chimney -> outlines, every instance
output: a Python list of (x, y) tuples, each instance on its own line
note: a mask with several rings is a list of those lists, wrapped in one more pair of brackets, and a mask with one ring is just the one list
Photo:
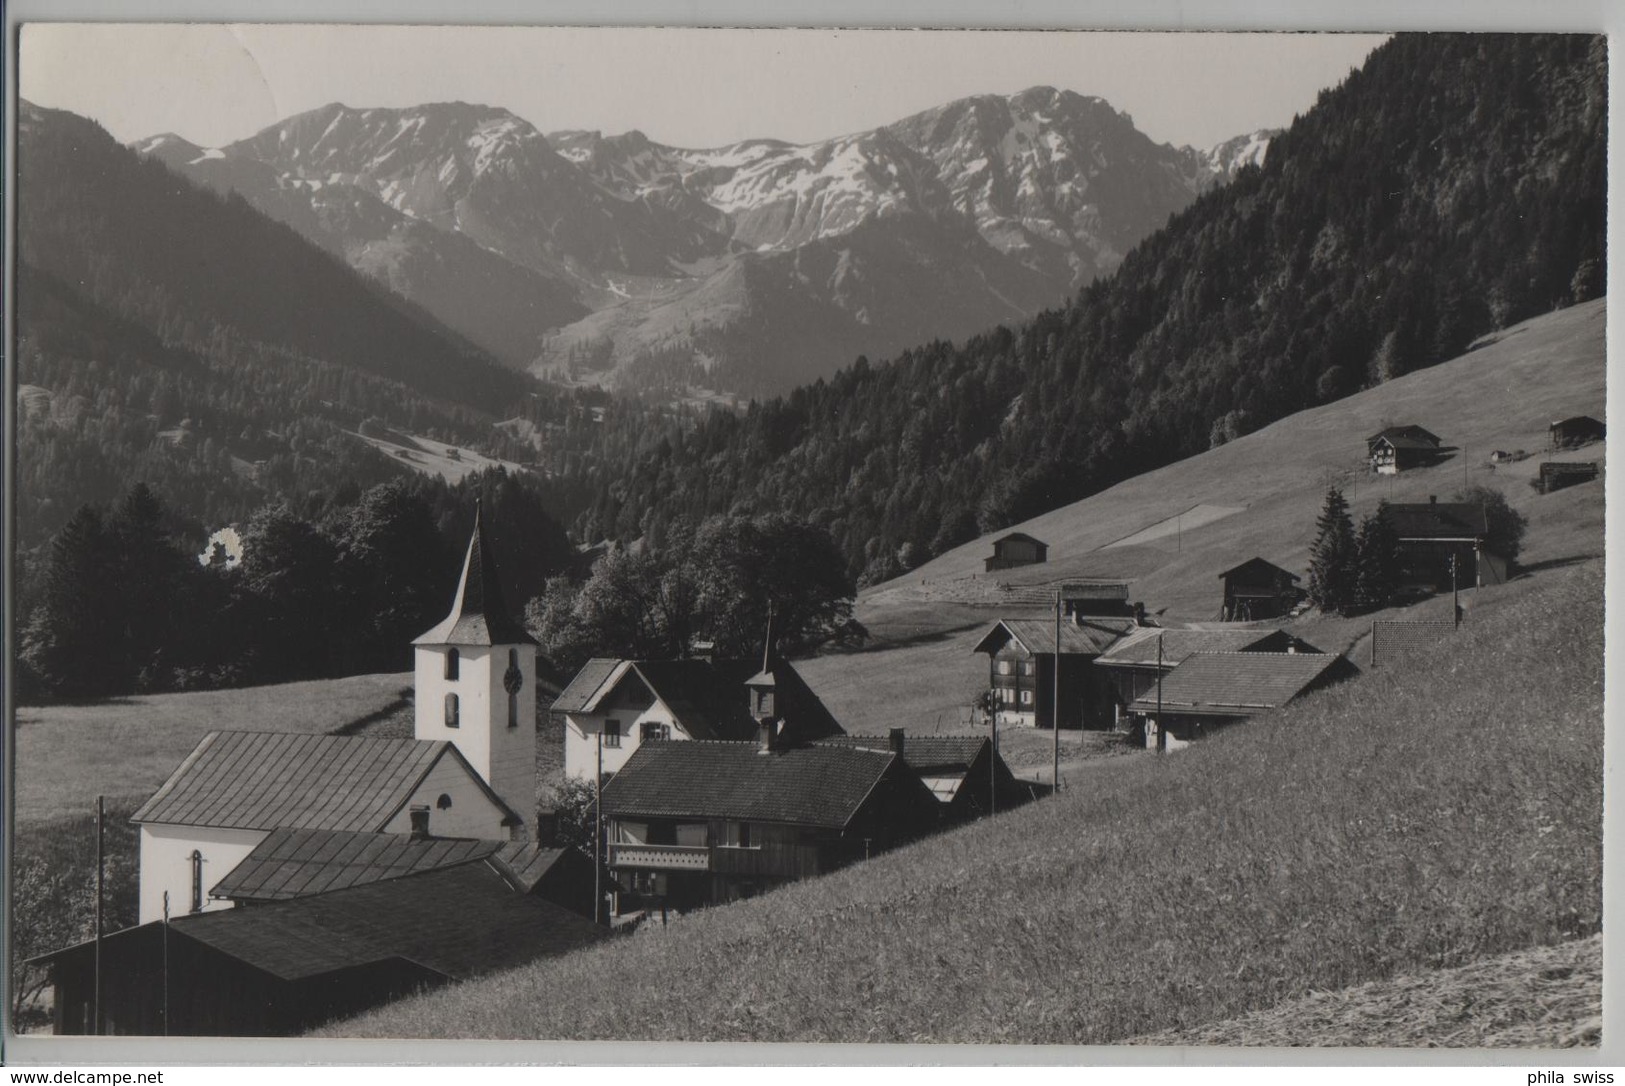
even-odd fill
[(1437, 504), (1437, 495), (1429, 494), (1429, 504)]
[(889, 750), (902, 758), (905, 753), (905, 729), (901, 727), (891, 727), (889, 731)]
[(771, 718), (762, 718), (758, 724), (758, 754), (771, 754), (777, 749), (779, 737), (779, 723)]
[(412, 840), (424, 840), (430, 837), (429, 828), (430, 808), (426, 805), (414, 805), (409, 808), (410, 828), (410, 836)]

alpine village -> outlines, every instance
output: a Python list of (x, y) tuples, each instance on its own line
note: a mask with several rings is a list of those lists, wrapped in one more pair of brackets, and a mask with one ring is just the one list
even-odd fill
[(1203, 1045), (1596, 1046), (1601, 1038), (1607, 44), (1583, 35), (1410, 34), (1391, 37), (1287, 126), (1205, 150), (1154, 143), (1107, 101), (1047, 87), (967, 99), (820, 145), (760, 141), (701, 152), (598, 131), (543, 133), (497, 106), (323, 107), (216, 149), (163, 133), (122, 145), (88, 118), (19, 104), (10, 1002), (14, 1030), (47, 1034)]

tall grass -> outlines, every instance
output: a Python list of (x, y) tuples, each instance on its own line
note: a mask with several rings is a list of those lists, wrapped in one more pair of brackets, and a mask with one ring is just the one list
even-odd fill
[(1511, 593), (1451, 639), (1265, 719), (1237, 726), (1178, 754), (1101, 762), (1059, 797), (943, 835), (818, 880), (685, 919), (681, 925), (416, 998), (326, 1029), (334, 1035), (717, 1040), (1097, 1043), (1228, 1018), (1305, 994), (1598, 932), (1601, 912), (1602, 568), (1595, 562), (1544, 573), (1542, 590)]

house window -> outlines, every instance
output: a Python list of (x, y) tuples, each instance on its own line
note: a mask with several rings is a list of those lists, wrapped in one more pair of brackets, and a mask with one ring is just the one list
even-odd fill
[(621, 744), (620, 722), (615, 720), (608, 720), (604, 722), (603, 735), (603, 746), (617, 749)]
[(997, 673), (1001, 675), (1008, 675), (1012, 674), (1012, 662), (1009, 660), (999, 660), (997, 666)]
[(751, 825), (747, 822), (726, 822), (724, 828), (724, 838), (722, 843), (725, 847), (742, 848), (752, 848)]
[(460, 654), (458, 649), (454, 647), (448, 650), (445, 659), (445, 667), (444, 678), (449, 681), (459, 680), (460, 668)]
[(188, 857), (191, 867), (191, 897), (190, 912), (195, 913), (201, 912), (203, 908), (203, 876), (202, 872), (203, 858), (200, 850), (194, 849)]
[(1033, 674), (1034, 668), (1033, 662), (1029, 661), (1023, 661), (1019, 663), (1019, 674), (1024, 675), (1029, 675)]
[(1023, 705), (1030, 705), (1032, 702), (1032, 691), (1028, 690), (1022, 690), (1020, 693), (1020, 703)]
[(646, 742), (652, 740), (665, 740), (670, 738), (670, 729), (668, 724), (656, 722), (646, 722), (641, 725), (641, 732), (640, 741)]
[(460, 727), (459, 714), (459, 703), (458, 694), (448, 692), (445, 696), (445, 726), (449, 728), (456, 728)]

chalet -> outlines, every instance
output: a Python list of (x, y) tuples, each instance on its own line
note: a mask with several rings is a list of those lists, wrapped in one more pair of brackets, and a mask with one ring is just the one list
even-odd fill
[(1505, 582), (1507, 574), (1506, 560), (1484, 548), (1489, 526), (1483, 503), (1440, 503), (1431, 498), (1428, 503), (1384, 503), (1378, 508), (1398, 538), (1400, 559), (1400, 584), (1439, 592)]
[(771, 714), (785, 722), (787, 741), (804, 743), (843, 732), (839, 724), (791, 664), (772, 653), (759, 660), (716, 661), (704, 658), (652, 661), (599, 658), (588, 661), (555, 700), (551, 712), (564, 723), (564, 772), (567, 777), (592, 781), (599, 765), (599, 739), (602, 735), (602, 770), (607, 775), (619, 770), (643, 742), (655, 740), (701, 740), (750, 741), (758, 728), (752, 713), (751, 683), (768, 688), (777, 703)]
[[(1140, 627), (1134, 618), (1073, 618), (1059, 623), (1059, 658), (1056, 654), (1057, 626), (1052, 619), (1004, 619), (995, 623), (978, 642), (973, 651), (989, 655), (989, 682), (993, 710), (1000, 724), (1048, 728), (1058, 719), (1062, 727), (1109, 728), (1115, 718), (1115, 698), (1109, 681), (1089, 664), (1102, 652)], [(1057, 658), (1059, 662), (1059, 713), (1054, 705)]]
[(628, 894), (617, 894), (616, 913), (651, 905), (684, 909), (747, 897), (785, 883), (818, 875), (916, 838), (940, 825), (942, 804), (896, 752), (826, 744), (783, 746), (773, 720), (763, 718), (758, 741), (653, 741), (641, 744), (602, 791), (601, 802), (607, 825), (610, 870)]
[(1048, 544), (1022, 532), (1012, 532), (994, 541), (994, 554), (985, 560), (985, 570), (988, 572), (1047, 562)]
[(1220, 615), (1221, 621), (1253, 621), (1276, 618), (1287, 614), (1303, 595), (1297, 587), (1300, 577), (1259, 557), (1254, 557), (1218, 574), (1224, 586)]
[(1116, 579), (1095, 579), (1070, 582), (1061, 587), (1063, 613), (1070, 618), (1103, 617), (1131, 617), (1140, 614), (1144, 609), (1130, 602), (1130, 582)]
[(1550, 446), (1555, 449), (1580, 446), (1595, 441), (1603, 440), (1605, 436), (1605, 423), (1590, 416), (1576, 416), (1552, 422), (1549, 427)]
[(1548, 461), (1540, 465), (1537, 485), (1540, 493), (1544, 494), (1599, 478), (1600, 466), (1598, 462), (1566, 462)]
[(1130, 704), (1129, 710), (1139, 724), (1147, 747), (1171, 747), (1190, 742), (1218, 727), (1280, 708), (1303, 694), (1357, 674), (1357, 669), (1341, 655), (1321, 653), (1252, 652), (1197, 652), (1189, 656)]
[(902, 728), (893, 728), (888, 736), (843, 736), (820, 740), (819, 745), (875, 750), (890, 750), (902, 756), (908, 768), (919, 776), (941, 805), (947, 820), (954, 822), (973, 819), (997, 810), (1005, 810), (1033, 797), (1028, 784), (1017, 780), (986, 736), (906, 736)]
[(1441, 439), (1419, 426), (1408, 425), (1387, 428), (1367, 438), (1369, 464), (1372, 471), (1381, 474), (1390, 474), (1436, 462), (1441, 454)]
[(1114, 644), (1093, 661), (1093, 666), (1105, 673), (1114, 690), (1116, 711), (1114, 726), (1122, 727), (1128, 724), (1129, 706), (1154, 688), (1159, 676), (1166, 676), (1195, 653), (1237, 653), (1242, 652), (1319, 654), (1320, 650), (1284, 630), (1190, 629), (1141, 628)]
[(146, 923), (163, 917), (166, 894), (171, 916), (228, 907), (230, 902), (205, 893), (279, 828), (405, 834), (426, 816), (438, 835), (493, 839), (525, 836), (535, 805), (534, 642), (506, 611), (479, 509), (452, 606), (447, 618), (415, 641), (415, 738), (399, 739), (221, 730), (209, 733), (131, 819), (140, 827), (139, 921)]
[(603, 927), (517, 884), (493, 855), (392, 878), (366, 881), (310, 895), (144, 923), (103, 937), (100, 948), (101, 1028), (93, 1020), (97, 984), (96, 945), (92, 940), (34, 960), (50, 968), (55, 992), (55, 1033), (76, 1034), (273, 1036), (294, 1034), (415, 992), (572, 950), (608, 936)]

